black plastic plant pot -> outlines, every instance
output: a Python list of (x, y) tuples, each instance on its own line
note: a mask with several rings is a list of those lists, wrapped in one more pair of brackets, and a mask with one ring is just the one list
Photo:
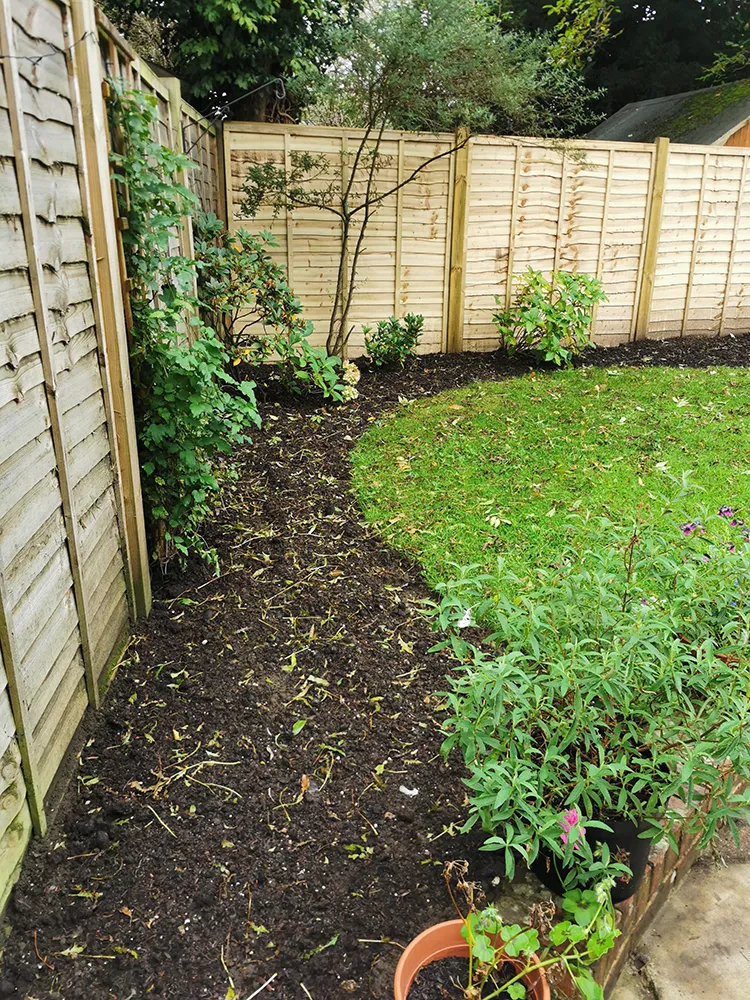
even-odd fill
[[(648, 862), (652, 841), (638, 836), (651, 828), (650, 824), (644, 823), (637, 825), (629, 821), (617, 821), (607, 820), (608, 825), (612, 828), (612, 832), (596, 830), (596, 842), (608, 844), (612, 860), (621, 860), (630, 867), (633, 874), (628, 881), (618, 879), (612, 891), (612, 900), (616, 903), (625, 901), (636, 893), (643, 879)], [(558, 872), (563, 870), (560, 860), (542, 848), (537, 858), (530, 867), (533, 872), (548, 889), (559, 896), (564, 893), (563, 883)]]

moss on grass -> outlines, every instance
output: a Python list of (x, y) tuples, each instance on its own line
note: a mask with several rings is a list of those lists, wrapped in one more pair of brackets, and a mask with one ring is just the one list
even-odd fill
[(665, 474), (679, 478), (687, 469), (699, 489), (677, 514), (688, 520), (698, 505), (730, 504), (750, 518), (750, 370), (739, 369), (589, 368), (483, 383), (407, 404), (363, 435), (354, 453), (354, 486), (369, 522), (394, 545), (420, 559), (432, 584), (456, 575), (451, 563), (481, 565), (490, 572), (501, 554), (521, 573), (541, 559), (551, 563), (562, 545), (564, 523), (572, 511), (628, 516), (657, 497), (675, 496), (679, 489)]

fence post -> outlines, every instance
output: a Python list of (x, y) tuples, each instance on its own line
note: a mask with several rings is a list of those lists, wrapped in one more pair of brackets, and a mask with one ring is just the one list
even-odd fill
[(129, 363), (129, 355), (118, 251), (118, 246), (107, 140), (107, 124), (102, 94), (103, 76), (93, 0), (72, 0), (71, 11), (74, 36), (83, 39), (74, 49), (75, 64), (80, 86), (80, 107), (84, 125), (84, 140), (88, 170), (88, 190), (91, 207), (91, 227), (97, 267), (92, 279), (99, 287), (102, 305), (103, 335), (106, 357), (105, 372), (111, 396), (117, 461), (122, 487), (124, 530), (133, 608), (136, 616), (147, 616), (151, 607), (151, 591), (148, 554)]
[(670, 139), (659, 136), (655, 142), (655, 152), (653, 164), (653, 181), (649, 208), (647, 234), (643, 260), (643, 270), (637, 308), (634, 340), (644, 339), (648, 334), (656, 271), (663, 212), (665, 188), (670, 148)]
[(447, 335), (447, 353), (455, 353), (463, 351), (463, 341), (466, 251), (467, 208), (470, 142), (468, 129), (462, 127), (457, 130), (455, 142), (456, 152), (451, 232)]

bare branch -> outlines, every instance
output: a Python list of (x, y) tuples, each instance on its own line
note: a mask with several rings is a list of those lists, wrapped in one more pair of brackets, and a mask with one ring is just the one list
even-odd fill
[[(412, 171), (409, 176), (386, 192), (372, 198), (370, 204), (377, 204), (388, 198), (415, 179), (421, 171), (431, 164), (462, 149), (468, 142), (470, 137), (468, 136), (461, 142), (453, 145), (448, 149), (426, 160)], [(365, 205), (364, 203), (352, 211), (352, 215), (364, 209)]]

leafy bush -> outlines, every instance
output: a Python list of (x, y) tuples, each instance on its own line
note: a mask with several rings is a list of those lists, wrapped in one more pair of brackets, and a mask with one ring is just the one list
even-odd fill
[[(654, 841), (664, 833), (675, 849), (673, 825), (683, 817), (669, 805), (674, 794), (689, 807), (703, 805), (687, 823), (688, 831), (700, 831), (703, 846), (714, 836), (719, 822), (726, 819), (736, 836), (736, 817), (747, 812), (750, 796), (732, 793), (733, 776), (750, 779), (750, 745), (745, 735), (750, 719), (748, 631), (750, 627), (750, 537), (743, 523), (725, 506), (718, 515), (681, 525), (665, 523), (618, 525), (602, 518), (579, 523), (559, 563), (522, 580), (500, 570), (500, 597), (481, 598), (485, 580), (464, 578), (446, 585), (436, 620), (451, 634), (440, 646), (450, 645), (465, 667), (450, 680), (444, 752), (459, 747), (469, 773), (470, 812), (466, 830), (479, 823), (488, 836), (483, 849), (503, 851), (506, 875), (513, 875), (517, 857), (532, 863), (542, 847), (566, 869), (567, 885), (583, 883), (621, 869), (605, 847), (596, 858), (587, 833), (616, 818), (649, 825)], [(496, 628), (484, 649), (463, 640), (461, 631), (481, 617)]]
[(256, 236), (241, 228), (230, 232), (213, 213), (202, 213), (196, 218), (195, 253), (198, 269), (198, 292), (203, 318), (222, 333), (225, 342), (238, 361), (258, 364), (275, 356), (279, 359), (277, 377), (287, 390), (297, 395), (320, 394), (325, 398), (340, 402), (356, 398), (357, 391), (342, 379), (342, 365), (338, 358), (308, 343), (313, 324), (304, 320), (300, 303), (286, 282), (285, 272), (270, 256), (269, 249), (276, 246), (269, 232)]
[(229, 233), (222, 221), (212, 213), (199, 213), (193, 220), (195, 257), (198, 269), (198, 293), (203, 319), (219, 333), (231, 352), (252, 363), (264, 361), (275, 352), (277, 339), (297, 331), (304, 334), (308, 327), (302, 318), (300, 304), (287, 284), (284, 269), (274, 262), (269, 251), (276, 246), (270, 233), (254, 235), (241, 228)]
[(420, 341), (424, 322), (424, 316), (408, 313), (401, 322), (394, 316), (379, 322), (375, 331), (368, 327), (363, 328), (366, 352), (372, 364), (378, 367), (396, 362), (402, 367), (407, 359), (414, 354), (414, 350)]
[[(570, 364), (573, 358), (592, 344), (590, 334), (595, 304), (607, 301), (600, 280), (590, 276), (559, 271), (553, 271), (548, 281), (541, 272), (529, 267), (524, 277), (520, 280), (514, 305), (509, 309), (500, 309), (492, 317), (500, 336), (501, 346), (511, 356), (521, 350), (530, 352), (542, 361), (551, 362), (558, 366)], [(496, 305), (502, 305), (501, 296), (495, 296)]]
[(212, 496), (219, 490), (220, 478), (233, 475), (231, 466), (219, 463), (235, 444), (246, 441), (246, 427), (260, 423), (251, 382), (237, 383), (228, 373), (229, 355), (214, 331), (201, 321), (192, 289), (196, 262), (170, 253), (170, 234), (179, 231), (183, 216), (195, 211), (196, 202), (192, 193), (175, 178), (191, 165), (186, 157), (173, 153), (152, 138), (156, 112), (156, 100), (137, 91), (126, 91), (115, 81), (110, 81), (112, 97), (108, 108), (114, 132), (121, 138), (119, 150), (111, 153), (120, 211), (129, 221), (122, 238), (131, 286), (132, 332), (131, 363), (144, 497), (158, 556), (165, 563), (175, 551), (184, 557), (192, 550), (215, 566), (216, 556), (203, 539), (199, 530), (209, 513)]

